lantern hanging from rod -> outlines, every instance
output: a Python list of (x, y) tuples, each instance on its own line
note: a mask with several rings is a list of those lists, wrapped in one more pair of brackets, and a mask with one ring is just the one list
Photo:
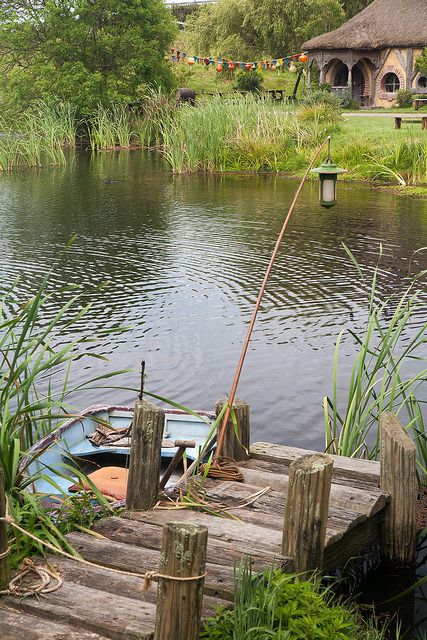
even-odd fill
[(331, 139), (329, 136), (328, 141), (328, 156), (325, 162), (318, 167), (311, 170), (312, 173), (318, 174), (319, 178), (319, 205), (325, 208), (331, 208), (336, 204), (337, 198), (337, 178), (339, 174), (347, 173), (346, 169), (341, 168), (332, 162), (330, 149), (331, 145)]
[(252, 63), (247, 63), (244, 65), (244, 69), (247, 71), (250, 71), (252, 69), (253, 65)]
[(290, 63), (289, 70), (291, 73), (295, 73), (297, 70), (297, 68), (294, 62), (293, 61)]
[(308, 57), (305, 53), (301, 54), (299, 58), (299, 62), (304, 63), (306, 63), (308, 61)]
[(195, 61), (194, 57), (189, 57), (187, 60), (187, 64), (191, 66), (194, 65)]
[(223, 71), (223, 67), (222, 63), (218, 63), (216, 67), (216, 71), (219, 73), (221, 73)]
[(230, 62), (229, 65), (229, 69), (230, 71), (234, 71), (235, 67), (234, 63), (232, 62)]

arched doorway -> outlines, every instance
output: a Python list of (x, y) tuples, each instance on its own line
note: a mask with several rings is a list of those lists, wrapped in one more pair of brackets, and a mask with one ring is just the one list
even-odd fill
[(365, 88), (366, 88), (364, 75), (362, 70), (358, 63), (352, 68), (352, 89), (351, 87), (352, 95), (352, 100), (359, 104), (363, 102), (365, 95)]
[(332, 78), (332, 83), (334, 87), (346, 87), (348, 84), (348, 77), (349, 73), (347, 65), (341, 62), (340, 62), (335, 65), (333, 80)]

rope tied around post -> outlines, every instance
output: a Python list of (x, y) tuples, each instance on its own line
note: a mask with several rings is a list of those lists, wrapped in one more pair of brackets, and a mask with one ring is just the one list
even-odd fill
[[(17, 575), (10, 581), (8, 590), (0, 591), (0, 595), (14, 595), (22, 598), (32, 595), (43, 595), (54, 591), (58, 589), (62, 586), (63, 582), (59, 575), (46, 568), (37, 566), (31, 559), (25, 558)], [(6, 515), (5, 517), (1, 517), (0, 520), (11, 526), (53, 552), (80, 563), (86, 565), (103, 569), (123, 575), (137, 577), (143, 580), (143, 591), (147, 591), (152, 581), (157, 578), (174, 581), (185, 582), (202, 580), (208, 575), (206, 572), (200, 575), (184, 577), (168, 575), (151, 570), (142, 573), (130, 572), (99, 564), (75, 556), (43, 540), (26, 530), (16, 523), (12, 517)], [(18, 586), (23, 578), (31, 572), (38, 574), (41, 584), (28, 590), (24, 590)], [(49, 585), (52, 578), (58, 582), (49, 588)]]

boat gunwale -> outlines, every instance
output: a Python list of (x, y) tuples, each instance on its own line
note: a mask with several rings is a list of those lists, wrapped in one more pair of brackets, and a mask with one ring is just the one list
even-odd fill
[[(33, 460), (32, 454), (45, 451), (54, 443), (60, 441), (63, 433), (82, 420), (102, 411), (109, 413), (113, 411), (122, 411), (134, 414), (134, 406), (116, 405), (112, 405), (92, 404), (77, 415), (74, 416), (32, 445), (28, 451), (28, 455), (23, 458), (19, 466), (21, 471), (25, 469)], [(182, 410), (176, 409), (166, 409), (166, 414), (189, 416), (193, 415)], [(203, 417), (206, 417), (212, 420), (216, 418), (215, 414), (212, 412), (201, 410), (193, 412)]]

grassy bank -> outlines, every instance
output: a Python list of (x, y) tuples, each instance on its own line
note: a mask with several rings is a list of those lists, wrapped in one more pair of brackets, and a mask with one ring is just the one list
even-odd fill
[(309, 105), (297, 107), (290, 105), (279, 105), (269, 100), (233, 96), (229, 98), (215, 97), (199, 101), (197, 109), (186, 107), (171, 113), (159, 123), (165, 155), (174, 173), (205, 173), (235, 171), (281, 171), (300, 174), (310, 161), (314, 150), (327, 135), (332, 134), (334, 139), (334, 159), (349, 170), (348, 179), (398, 185), (421, 185), (427, 182), (427, 140), (419, 125), (407, 125), (400, 131), (395, 130), (393, 118), (375, 117), (355, 117), (341, 116), (338, 110), (330, 105)]
[(229, 172), (285, 172), (300, 176), (312, 158), (314, 150), (328, 135), (332, 135), (334, 160), (348, 169), (347, 180), (363, 180), (382, 185), (390, 185), (399, 189), (417, 188), (417, 196), (422, 197), (427, 193), (427, 139), (419, 124), (405, 124), (401, 130), (394, 130), (394, 117), (353, 115), (341, 111), (336, 103), (321, 104), (277, 102), (265, 97), (243, 96), (230, 91), (229, 95), (199, 97), (196, 108), (185, 105), (176, 109), (172, 98), (155, 89), (147, 91), (137, 110), (121, 106), (101, 107), (89, 117), (78, 119), (71, 105), (37, 103), (13, 125), (0, 121), (0, 172), (20, 167), (36, 167), (65, 164), (64, 147), (73, 147), (79, 138), (95, 152), (142, 147), (161, 151), (175, 174)]

